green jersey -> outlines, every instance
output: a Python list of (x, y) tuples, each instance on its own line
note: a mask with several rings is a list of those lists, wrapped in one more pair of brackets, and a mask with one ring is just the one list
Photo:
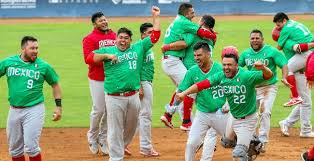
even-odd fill
[(0, 62), (0, 77), (6, 74), (9, 93), (9, 97), (8, 99), (11, 106), (19, 106), (30, 107), (43, 102), (44, 101), (43, 90), (43, 85), (45, 80), (49, 85), (52, 85), (58, 83), (58, 77), (54, 69), (46, 62), (39, 58), (36, 59), (35, 62), (24, 62), (20, 57), (20, 55), (15, 55), (5, 59)]
[[(183, 40), (182, 35), (182, 34), (187, 33), (195, 34), (196, 36), (198, 29), (201, 27), (197, 24), (192, 22), (192, 21), (181, 15), (177, 15), (177, 16), (174, 21), (170, 24), (166, 31), (164, 38), (164, 44), (169, 44), (176, 41)], [(178, 51), (170, 50), (165, 52), (164, 55), (170, 55), (178, 57), (183, 58), (185, 54), (185, 49), (181, 50), (176, 50)]]
[(283, 54), (275, 48), (269, 45), (265, 45), (257, 52), (256, 52), (251, 48), (249, 48), (242, 52), (239, 59), (238, 65), (242, 67), (247, 66), (248, 70), (256, 70), (253, 66), (253, 65), (256, 61), (260, 61), (266, 65), (273, 73), (273, 75), (270, 79), (263, 82), (264, 83), (259, 84), (259, 86), (271, 85), (277, 83), (278, 80), (277, 75), (277, 65), (281, 68), (286, 65), (287, 65), (287, 60)]
[(238, 73), (232, 78), (231, 79), (226, 77), (225, 76), (223, 72), (218, 73), (208, 78), (210, 82), (211, 86), (215, 86), (219, 85), (222, 87), (224, 96), (226, 97), (230, 107), (230, 111), (234, 118), (241, 118), (250, 115), (256, 112), (256, 95), (255, 86), (260, 83), (264, 81), (262, 71), (248, 71), (241, 68), (239, 68)]
[(195, 65), (196, 65), (195, 59), (194, 58), (194, 54), (193, 47), (196, 43), (200, 41), (204, 41), (208, 43), (208, 44), (211, 49), (211, 54), (212, 56), (214, 44), (212, 40), (204, 39), (196, 35), (187, 33), (183, 35), (184, 40), (186, 43), (188, 47), (186, 49), (185, 53), (185, 57), (183, 58), (183, 62), (184, 66), (188, 69)]
[[(218, 86), (213, 86), (198, 93), (197, 92), (196, 103), (197, 109), (202, 112), (210, 113), (216, 111), (223, 106), (226, 100), (223, 94), (223, 91), (219, 84)], [(180, 83), (179, 88), (182, 92), (194, 84), (201, 81), (205, 80), (209, 76), (222, 71), (222, 67), (219, 63), (214, 62), (210, 70), (206, 73), (205, 73), (196, 65), (190, 68), (185, 75), (185, 76), (182, 82)]]
[(291, 58), (295, 55), (295, 50), (294, 52), (293, 47), (296, 43), (295, 42), (291, 40), (287, 40), (282, 49), (284, 54), (285, 54), (285, 56), (287, 59), (288, 60)]
[(150, 50), (146, 53), (146, 57), (144, 59), (143, 66), (142, 64), (141, 77), (141, 81), (151, 81), (153, 80), (154, 72), (154, 52), (153, 54), (152, 50)]
[(292, 20), (288, 20), (280, 32), (280, 36), (278, 40), (278, 45), (282, 48), (289, 39), (297, 43), (309, 43), (313, 41), (313, 36), (309, 29), (307, 27), (300, 23)]
[(140, 88), (140, 73), (142, 69), (142, 65), (144, 60), (145, 55), (153, 45), (149, 37), (144, 38), (144, 39), (137, 42), (133, 44), (125, 51), (121, 51), (115, 46), (101, 48), (93, 52), (96, 54), (113, 54), (119, 59), (114, 63), (110, 60), (104, 60), (104, 71), (106, 75), (106, 78), (104, 82), (104, 91), (110, 94), (116, 93), (120, 93), (137, 90)]

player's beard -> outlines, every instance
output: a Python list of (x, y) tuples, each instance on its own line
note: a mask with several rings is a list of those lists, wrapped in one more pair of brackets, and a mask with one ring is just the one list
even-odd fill
[(29, 57), (29, 55), (25, 55), (25, 58), (30, 62), (35, 62), (35, 61), (37, 58), (37, 54), (33, 53), (32, 54), (31, 53)]

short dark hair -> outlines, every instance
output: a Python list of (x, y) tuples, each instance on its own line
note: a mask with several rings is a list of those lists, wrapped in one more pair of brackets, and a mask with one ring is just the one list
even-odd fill
[(143, 23), (140, 27), (140, 33), (142, 33), (142, 34), (146, 31), (148, 30), (146, 29), (153, 27), (153, 24), (151, 23)]
[(257, 29), (253, 29), (250, 34), (251, 35), (253, 33), (259, 33), (262, 38), (263, 38), (263, 35), (261, 31)]
[(29, 41), (33, 42), (37, 42), (37, 39), (31, 36), (24, 36), (21, 41), (21, 48), (24, 48), (27, 42)]
[(202, 19), (203, 22), (204, 20), (204, 24), (206, 27), (213, 28), (214, 28), (215, 24), (215, 19), (210, 15), (203, 15), (201, 19)]
[(178, 13), (178, 14), (183, 15), (185, 15), (188, 11), (188, 9), (193, 8), (192, 4), (188, 3), (183, 3), (179, 6)]
[(211, 52), (211, 48), (209, 46), (207, 42), (203, 41), (200, 41), (196, 43), (193, 47), (193, 51), (194, 51), (198, 50), (202, 48), (204, 50), (202, 51)]
[(226, 53), (228, 54), (223, 55), (223, 58), (233, 58), (238, 65), (238, 56), (234, 54), (229, 53), (231, 54)]
[(95, 23), (97, 19), (105, 15), (101, 12), (97, 12), (93, 14), (91, 18), (92, 23)]
[(132, 31), (125, 27), (123, 27), (119, 29), (117, 33), (119, 35), (121, 33), (125, 33), (129, 35), (130, 37), (131, 38), (133, 34), (132, 35)]
[(284, 19), (289, 20), (289, 18), (285, 13), (281, 12), (278, 13), (274, 16), (273, 21), (274, 23), (279, 22), (283, 22)]

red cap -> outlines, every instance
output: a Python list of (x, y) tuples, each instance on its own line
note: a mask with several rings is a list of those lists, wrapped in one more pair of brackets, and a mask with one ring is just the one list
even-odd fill
[(224, 56), (224, 55), (231, 54), (238, 56), (236, 57), (239, 58), (238, 49), (236, 47), (232, 46), (227, 46), (225, 47), (224, 47), (222, 51), (221, 58), (225, 57)]
[(272, 39), (277, 42), (279, 38), (281, 29), (277, 27), (274, 27), (272, 31)]

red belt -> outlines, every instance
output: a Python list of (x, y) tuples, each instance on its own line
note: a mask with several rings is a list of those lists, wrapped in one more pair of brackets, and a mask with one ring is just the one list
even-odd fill
[(108, 92), (108, 95), (113, 96), (122, 96), (126, 97), (131, 96), (137, 93), (139, 91), (126, 91), (128, 92), (119, 93), (115, 93), (109, 94)]
[[(167, 59), (171, 57), (167, 55), (165, 55), (164, 54), (163, 59)], [(178, 60), (184, 60), (180, 57), (176, 57), (180, 59)], [(174, 55), (174, 57), (175, 57), (175, 56)]]

